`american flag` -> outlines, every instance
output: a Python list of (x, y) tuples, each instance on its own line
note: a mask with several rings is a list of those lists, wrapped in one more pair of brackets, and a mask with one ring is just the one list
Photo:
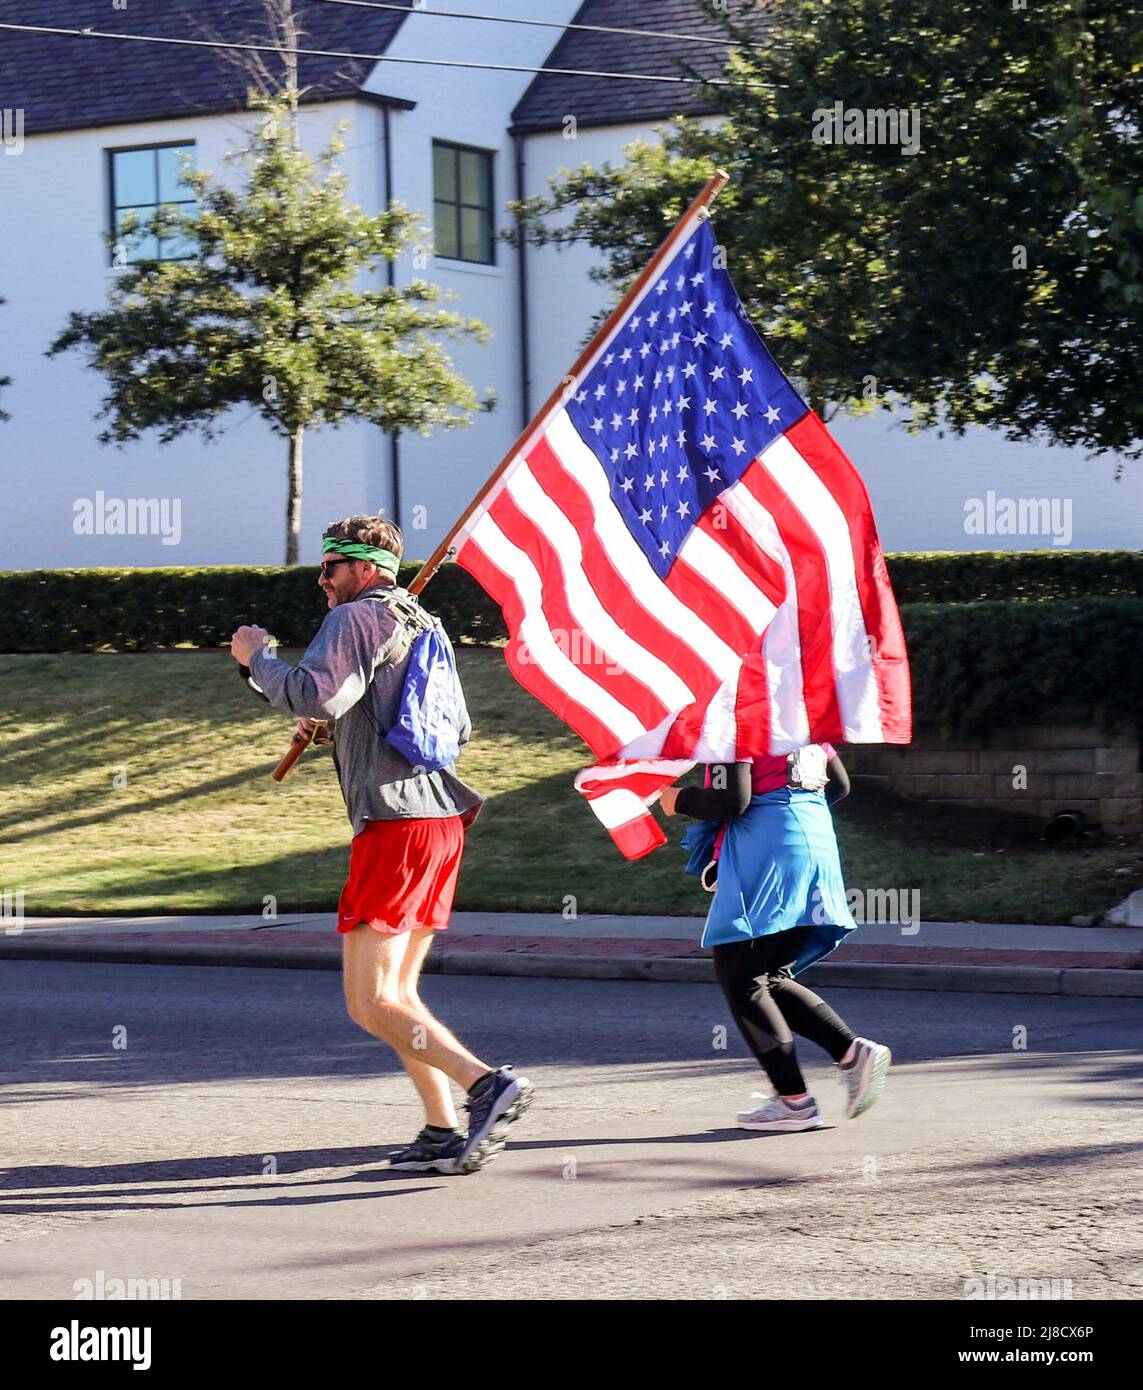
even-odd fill
[(777, 366), (742, 309), (708, 217), (697, 213), (681, 223), (660, 254), (660, 268), (592, 348), (581, 371), (533, 424), (516, 454), (457, 534), (456, 558), (501, 606), (510, 631), (506, 660), (517, 679), (582, 737), (598, 761), (575, 781), (626, 857), (638, 858), (666, 840), (649, 810), (663, 788), (699, 762), (734, 761), (819, 743), (908, 743), (910, 736), (909, 674), (903, 636), (866, 490), (853, 465)]

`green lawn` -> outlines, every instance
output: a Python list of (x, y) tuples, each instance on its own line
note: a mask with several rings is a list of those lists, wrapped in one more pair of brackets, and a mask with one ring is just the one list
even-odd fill
[[(293, 723), (245, 691), (226, 653), (186, 651), (132, 655), (0, 655), (0, 890), (22, 891), (27, 915), (259, 911), (270, 894), (281, 911), (333, 908), (344, 876), (350, 834), (328, 752), (308, 752), (287, 782), (275, 785), (268, 774), (289, 742)], [(469, 837), (458, 899), (460, 908), (561, 911), (569, 894), (580, 912), (704, 913), (707, 896), (681, 872), (683, 820), (667, 822), (672, 843), (635, 864), (623, 860), (572, 785), (573, 774), (591, 758), (578, 740), (511, 679), (499, 650), (460, 648), (458, 656), (476, 732), (460, 763), (461, 774), (492, 798)], [(847, 882), (852, 888), (919, 888), (923, 918), (1058, 922), (1109, 908), (1143, 877), (1141, 844), (1102, 840), (1065, 850), (1045, 848), (1021, 820), (911, 804), (859, 792), (838, 808), (837, 821)]]

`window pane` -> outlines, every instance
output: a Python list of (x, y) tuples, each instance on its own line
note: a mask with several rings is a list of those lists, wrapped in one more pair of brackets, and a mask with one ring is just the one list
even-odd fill
[(191, 152), (194, 147), (187, 145), (160, 149), (155, 152), (158, 160), (158, 200), (163, 201), (188, 200), (193, 196), (192, 191), (180, 178), (182, 167), (182, 154)]
[(456, 208), (451, 204), (437, 202), (434, 207), (434, 238), (435, 254), (442, 256), (456, 258), (460, 253), (456, 232)]
[(460, 189), (462, 202), (488, 208), (491, 204), (489, 184), (490, 178), (491, 157), (484, 153), (473, 151), (462, 151), (460, 155)]
[(456, 201), (456, 150), (434, 142), (433, 149), (434, 194), (436, 200)]
[(463, 259), (485, 263), (492, 263), (490, 215), (485, 211), (466, 208), (461, 208), (461, 250), (460, 254)]
[(196, 252), (196, 246), (193, 238), (182, 236), (163, 238), (161, 243), (160, 254), (162, 260), (177, 260), (188, 259), (194, 256)]
[(156, 203), (157, 197), (155, 166), (155, 151), (149, 149), (114, 153), (113, 158), (115, 203), (117, 207)]

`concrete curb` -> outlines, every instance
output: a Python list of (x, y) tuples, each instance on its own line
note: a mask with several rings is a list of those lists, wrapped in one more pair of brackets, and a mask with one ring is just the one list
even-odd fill
[[(834, 988), (847, 988), (1130, 997), (1143, 997), (1143, 970), (1070, 967), (975, 966), (826, 962), (810, 968), (801, 978), (808, 984)], [(148, 944), (0, 940), (0, 959), (63, 960), (79, 962), (341, 970), (341, 946), (319, 947), (198, 945), (193, 943)], [(708, 958), (680, 958), (535, 955), (520, 951), (470, 952), (443, 950), (427, 958), (425, 974), (468, 975), (714, 984), (713, 962)]]

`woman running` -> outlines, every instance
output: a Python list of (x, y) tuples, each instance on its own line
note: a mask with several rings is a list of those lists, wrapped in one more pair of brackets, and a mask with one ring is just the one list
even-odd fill
[[(683, 814), (702, 822), (689, 828), (682, 845), (692, 852), (686, 868), (714, 892), (701, 943), (712, 948), (716, 974), (736, 1023), (775, 1091), (760, 1107), (738, 1113), (739, 1127), (768, 1132), (801, 1131), (824, 1124), (798, 1064), (794, 1033), (821, 1045), (838, 1066), (847, 1091), (846, 1118), (855, 1118), (871, 1106), (882, 1091), (891, 1059), (890, 1048), (855, 1035), (831, 1007), (793, 976), (834, 949), (856, 925), (847, 903), (829, 804), (849, 794), (849, 778), (834, 748), (826, 744), (809, 746), (795, 753), (707, 767), (705, 788), (667, 788), (660, 798), (666, 815)], [(826, 782), (832, 782), (832, 798), (825, 796)]]

